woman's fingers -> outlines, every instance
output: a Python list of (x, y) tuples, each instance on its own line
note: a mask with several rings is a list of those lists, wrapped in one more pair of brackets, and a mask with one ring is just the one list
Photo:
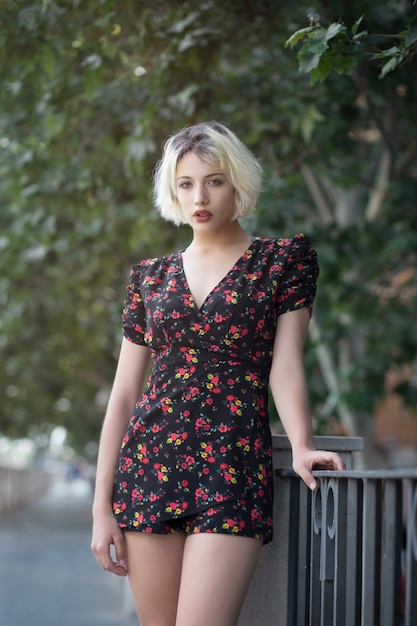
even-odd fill
[(127, 571), (127, 561), (126, 544), (124, 536), (122, 532), (119, 532), (114, 538), (115, 556), (115, 560), (114, 562), (116, 566), (121, 568), (125, 571), (119, 574), (121, 575), (126, 575)]
[(310, 450), (299, 456), (294, 458), (293, 466), (294, 470), (311, 490), (315, 490), (317, 486), (317, 482), (312, 473), (312, 469), (325, 469), (337, 471), (343, 471), (345, 468), (345, 463), (338, 453), (319, 450)]
[(93, 531), (93, 538), (91, 548), (97, 560), (103, 569), (119, 576), (127, 576), (127, 565), (125, 540), (122, 532), (118, 529), (110, 533), (99, 529)]

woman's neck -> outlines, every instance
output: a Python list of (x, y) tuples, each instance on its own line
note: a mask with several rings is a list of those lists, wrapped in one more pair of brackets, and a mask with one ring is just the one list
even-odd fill
[(217, 249), (237, 245), (249, 244), (251, 240), (251, 235), (241, 227), (240, 223), (238, 221), (230, 223), (230, 227), (226, 228), (223, 227), (220, 232), (196, 231), (193, 232), (193, 238), (188, 248), (192, 250)]

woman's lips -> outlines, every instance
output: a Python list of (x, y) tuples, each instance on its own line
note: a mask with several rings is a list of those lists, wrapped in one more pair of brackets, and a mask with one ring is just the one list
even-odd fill
[(198, 210), (193, 213), (193, 216), (197, 221), (202, 222), (208, 221), (210, 219), (212, 215), (209, 211), (205, 210)]

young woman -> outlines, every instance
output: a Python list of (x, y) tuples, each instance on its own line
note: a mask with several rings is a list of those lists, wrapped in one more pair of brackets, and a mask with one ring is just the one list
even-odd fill
[[(333, 470), (344, 468), (339, 455), (314, 449), (307, 388), (303, 363), (303, 351), (318, 271), (316, 254), (303, 234), (287, 240), (252, 237), (238, 221), (253, 211), (261, 185), (261, 168), (252, 154), (230, 130), (214, 121), (188, 127), (173, 135), (167, 142), (155, 175), (155, 202), (163, 218), (191, 226), (193, 238), (186, 250), (141, 262), (134, 266), (126, 293), (121, 352), (101, 436), (93, 511), (94, 521), (92, 548), (103, 569), (129, 578), (141, 626), (235, 626), (263, 543), (272, 541), (272, 451), (267, 409), (268, 383), (292, 448), (294, 469), (312, 490), (317, 486), (310, 470), (317, 464)], [(143, 392), (151, 360), (152, 370)]]

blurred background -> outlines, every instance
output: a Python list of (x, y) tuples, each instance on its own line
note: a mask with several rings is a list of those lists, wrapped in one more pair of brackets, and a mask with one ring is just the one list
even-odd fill
[[(97, 2), (38, 0), (20, 0), (0, 3), (0, 407), (0, 466), (51, 468), (67, 481), (80, 476), (92, 486), (99, 433), (114, 373), (121, 337), (121, 308), (130, 266), (140, 259), (167, 253), (188, 244), (190, 231), (161, 222), (153, 210), (150, 196), (152, 171), (166, 136), (187, 124), (212, 119), (225, 123), (259, 156), (265, 170), (265, 185), (255, 214), (246, 225), (256, 236), (289, 237), (304, 231), (318, 252), (321, 271), (306, 360), (316, 434), (365, 436), (365, 462), (370, 468), (417, 464), (417, 140), (416, 73), (417, 7), (412, 0), (295, 2), (264, 0), (221, 2), (214, 0)], [(278, 418), (271, 407), (273, 431), (281, 432)]]

